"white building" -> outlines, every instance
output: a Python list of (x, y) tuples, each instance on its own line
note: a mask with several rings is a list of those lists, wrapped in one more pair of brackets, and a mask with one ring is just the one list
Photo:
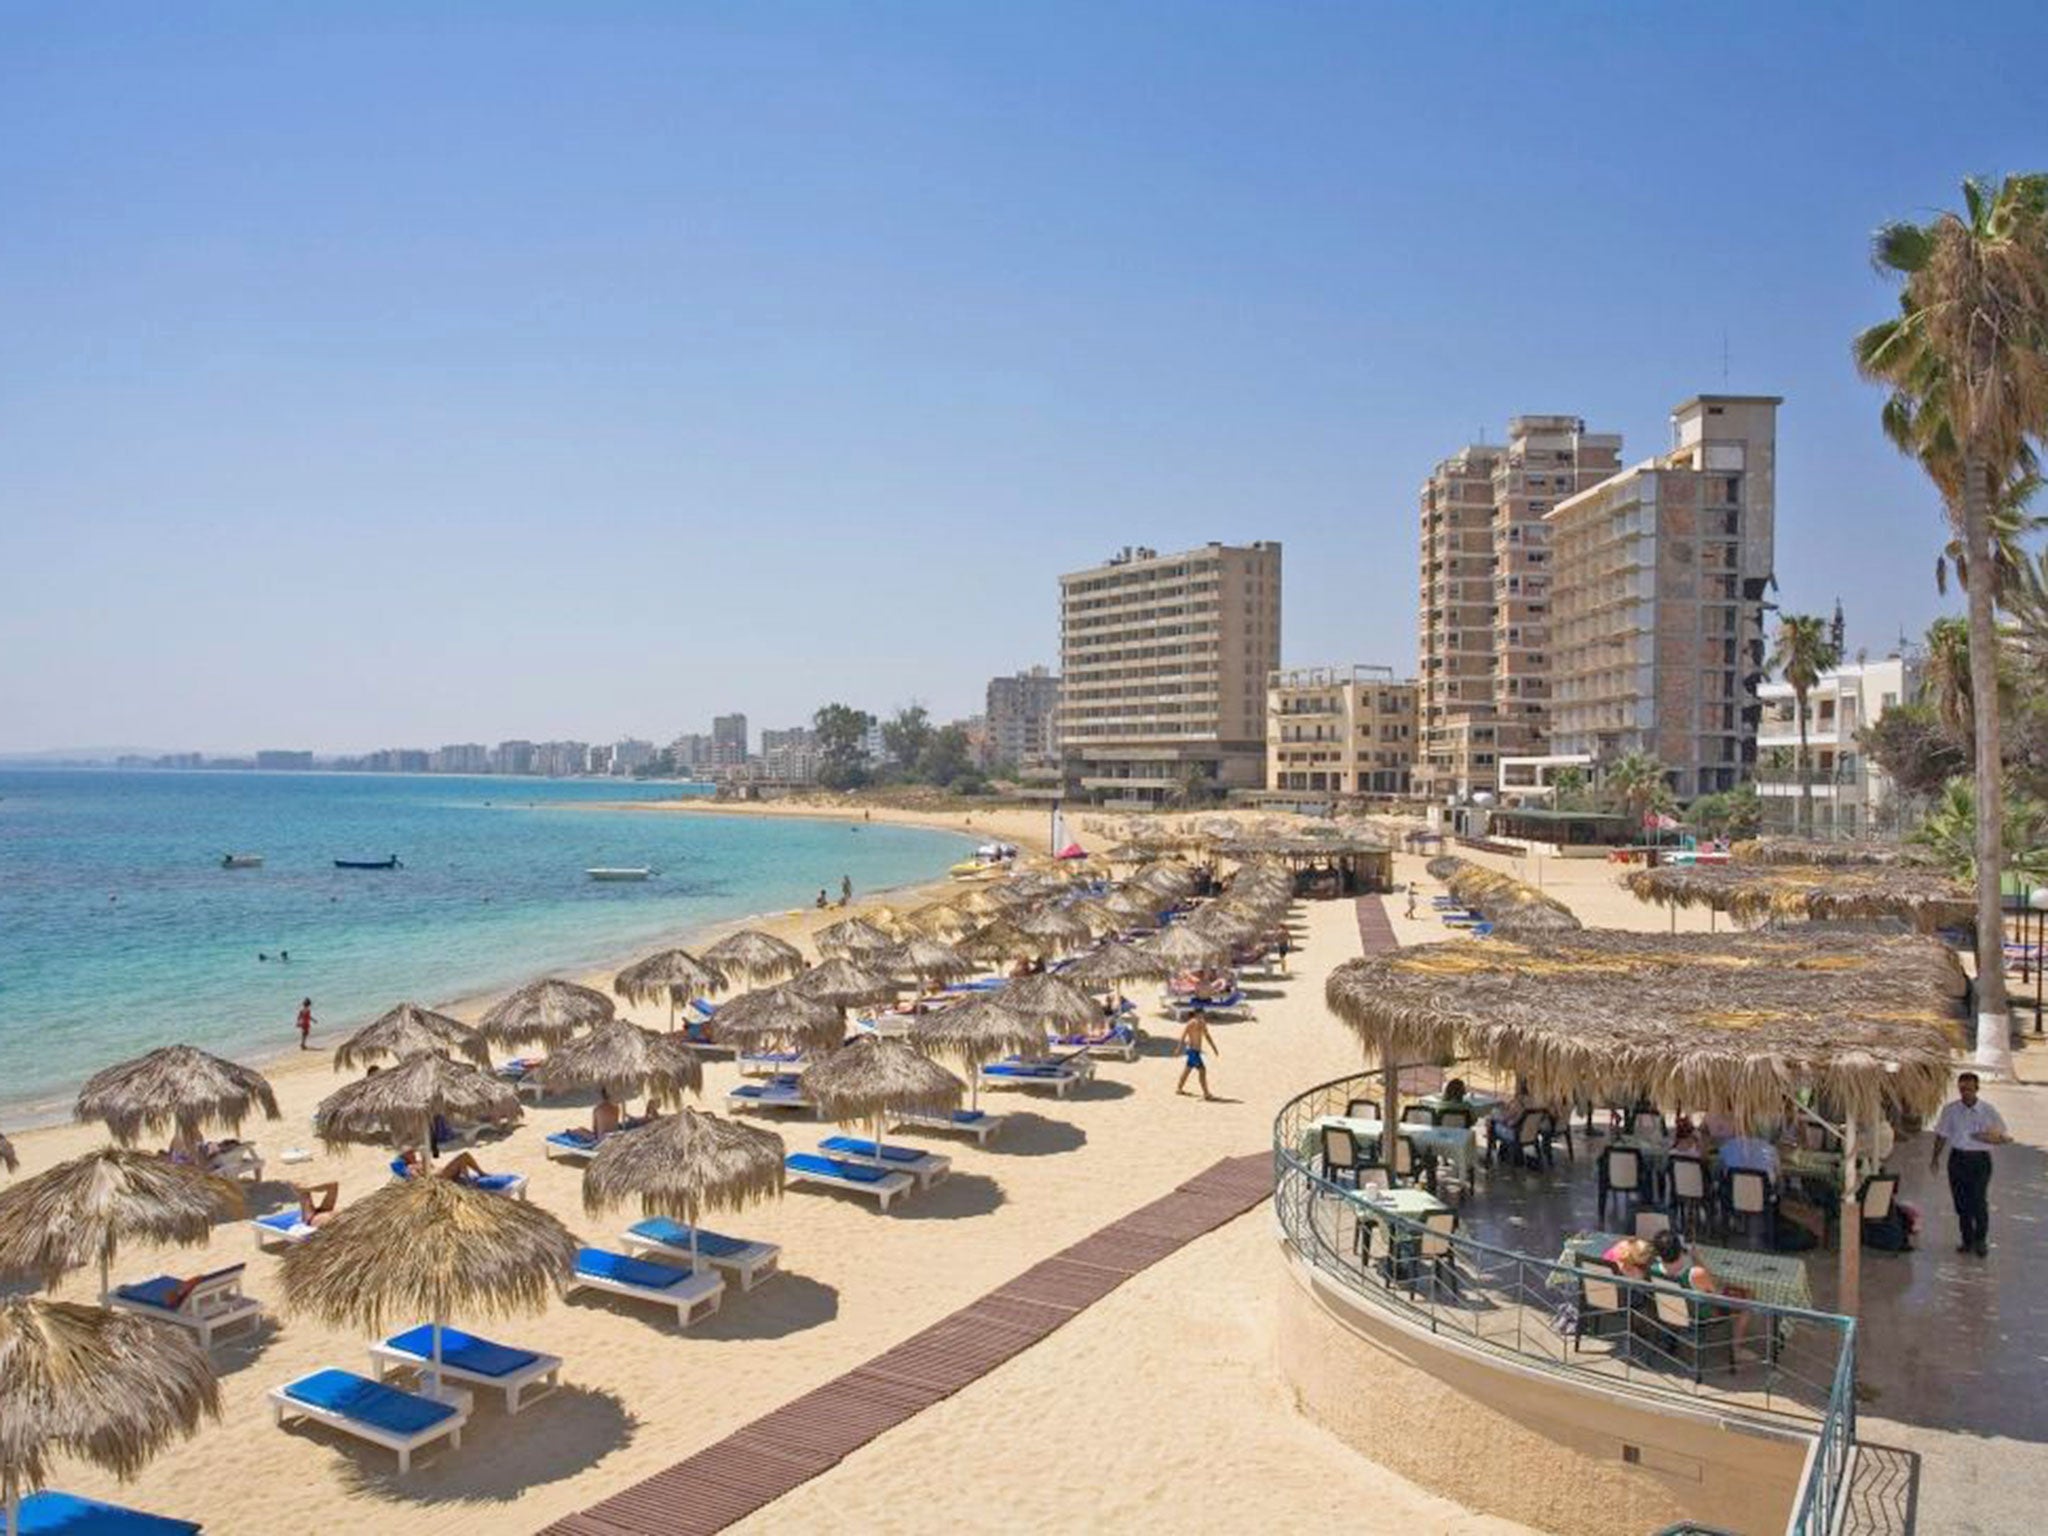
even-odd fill
[[(1807, 695), (1807, 742), (1814, 834), (1821, 836), (1860, 836), (1887, 826), (1892, 783), (1856, 744), (1856, 731), (1873, 724), (1891, 705), (1914, 702), (1920, 692), (1922, 669), (1919, 658), (1897, 656), (1843, 666), (1824, 673)], [(1801, 787), (1797, 764), (1799, 730), (1793, 690), (1781, 680), (1760, 686), (1758, 789), (1763, 798), (1766, 828), (1788, 832), (1799, 824)]]

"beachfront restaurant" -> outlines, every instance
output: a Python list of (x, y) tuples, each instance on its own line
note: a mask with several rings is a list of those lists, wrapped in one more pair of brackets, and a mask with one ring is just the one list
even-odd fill
[(1328, 832), (1322, 835), (1284, 834), (1244, 836), (1215, 840), (1210, 847), (1215, 854), (1238, 862), (1261, 861), (1283, 866), (1293, 875), (1295, 895), (1306, 898), (1342, 898), (1393, 890), (1393, 854), (1390, 847), (1380, 841)]
[[(1597, 931), (1429, 945), (1348, 963), (1330, 976), (1326, 998), (1366, 1047), (1366, 1069), (1297, 1094), (1275, 1120), (1276, 1217), (1283, 1270), (1280, 1362), (1303, 1411), (1367, 1456), (1469, 1507), (1556, 1531), (1639, 1533), (1669, 1528), (1818, 1533), (1834, 1529), (1853, 1465), (1863, 1250), (1898, 1231), (1897, 1178), (1886, 1163), (1894, 1132), (1933, 1115), (1947, 1090), (1962, 975), (1949, 951), (1918, 936), (1828, 931), (1824, 925), (1788, 933), (1675, 936)], [(1888, 1327), (1908, 1328), (1890, 1310), (1900, 1286), (1884, 1278), (1878, 1310)]]

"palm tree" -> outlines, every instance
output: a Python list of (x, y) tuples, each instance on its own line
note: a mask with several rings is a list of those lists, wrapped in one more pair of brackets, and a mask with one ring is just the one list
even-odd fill
[(1567, 765), (1556, 770), (1552, 776), (1553, 804), (1556, 809), (1576, 809), (1582, 806), (1587, 787), (1587, 776), (1582, 768), (1572, 765)]
[(1619, 799), (1629, 816), (1632, 827), (1639, 829), (1646, 813), (1664, 803), (1669, 803), (1668, 771), (1663, 763), (1651, 753), (1631, 752), (1607, 766), (1601, 776), (1603, 788), (1611, 795)]
[(1797, 719), (1798, 743), (1797, 763), (1801, 789), (1801, 806), (1804, 835), (1813, 835), (1813, 817), (1807, 707), (1810, 691), (1822, 674), (1841, 661), (1826, 620), (1816, 615), (1784, 614), (1780, 619), (1775, 648), (1769, 663), (1792, 689)]
[(1997, 186), (1971, 178), (1963, 183), (1964, 211), (1942, 213), (1931, 224), (1893, 223), (1879, 230), (1872, 245), (1876, 266), (1901, 278), (1900, 313), (1855, 338), (1858, 370), (1891, 390), (1881, 416), (1888, 436), (1922, 463), (1942, 494), (1953, 526), (1959, 523), (1968, 570), (1967, 597), (1975, 724), (1977, 951), (1977, 1061), (2002, 1074), (2011, 1065), (2003, 954), (2001, 784), (1992, 520), (1999, 492), (2033, 467), (2033, 448), (2048, 432), (2048, 173), (2009, 176)]
[[(2026, 542), (2028, 537), (2048, 527), (2048, 519), (2028, 509), (2043, 483), (2041, 475), (2029, 468), (2001, 490), (1992, 511), (1989, 533), (1995, 572), (1994, 594), (2001, 602), (2027, 565)], [(1968, 557), (1961, 534), (1952, 536), (1936, 560), (1935, 575), (1938, 592), (1947, 595), (1949, 570), (1953, 568), (1958, 582), (1968, 588)]]

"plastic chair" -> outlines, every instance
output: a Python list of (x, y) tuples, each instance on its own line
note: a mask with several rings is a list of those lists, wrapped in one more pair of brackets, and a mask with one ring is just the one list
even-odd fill
[(1670, 1158), (1668, 1172), (1671, 1207), (1678, 1230), (1689, 1235), (1704, 1225), (1712, 1210), (1705, 1164), (1701, 1158), (1693, 1154), (1675, 1153)]
[(1345, 1118), (1379, 1119), (1381, 1114), (1379, 1101), (1369, 1098), (1352, 1098), (1347, 1101)]
[[(1776, 1194), (1767, 1175), (1756, 1169), (1737, 1168), (1729, 1170), (1725, 1177), (1724, 1197), (1726, 1208), (1731, 1218), (1740, 1217), (1746, 1230), (1753, 1230), (1755, 1218), (1761, 1216), (1769, 1219), (1775, 1212)], [(1767, 1222), (1766, 1236), (1770, 1236), (1770, 1227)]]
[(1630, 1203), (1639, 1203), (1643, 1193), (1642, 1175), (1643, 1167), (1640, 1155), (1633, 1149), (1610, 1147), (1601, 1152), (1597, 1166), (1599, 1219), (1604, 1227), (1606, 1219), (1606, 1206), (1611, 1195), (1624, 1196), (1623, 1210), (1627, 1210)]
[(1358, 1188), (1358, 1172), (1364, 1164), (1355, 1136), (1349, 1128), (1340, 1126), (1325, 1126), (1321, 1130), (1323, 1173), (1328, 1181), (1341, 1187)]
[(1619, 1267), (1602, 1257), (1582, 1253), (1574, 1259), (1578, 1291), (1572, 1341), (1573, 1352), (1579, 1352), (1584, 1337), (1618, 1337), (1620, 1352), (1626, 1360), (1630, 1350), (1631, 1336), (1630, 1317), (1632, 1306), (1630, 1295), (1619, 1282)]

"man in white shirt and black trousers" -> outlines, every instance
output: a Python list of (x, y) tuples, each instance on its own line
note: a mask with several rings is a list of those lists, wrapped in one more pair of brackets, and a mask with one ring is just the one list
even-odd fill
[(1960, 1229), (1959, 1251), (1984, 1256), (1988, 1253), (1989, 1208), (1987, 1195), (1992, 1171), (1991, 1147), (2011, 1140), (1998, 1110), (1979, 1099), (1979, 1076), (1967, 1071), (1958, 1077), (1958, 1099), (1945, 1105), (1937, 1121), (1930, 1170), (1938, 1170), (1944, 1148), (1949, 1152), (1948, 1178)]

